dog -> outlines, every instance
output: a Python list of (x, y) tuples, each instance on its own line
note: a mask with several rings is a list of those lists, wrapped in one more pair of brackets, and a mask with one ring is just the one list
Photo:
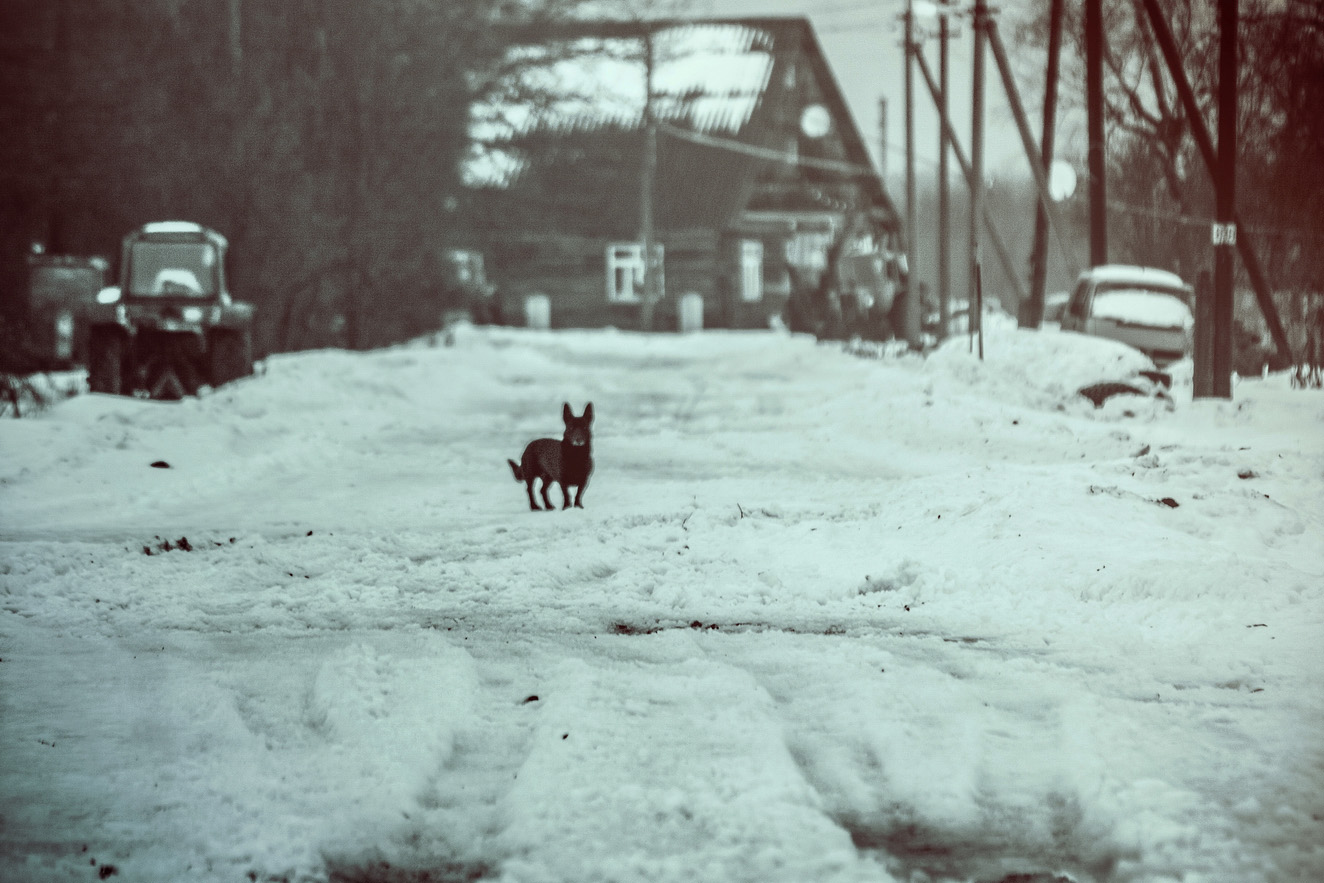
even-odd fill
[(581, 417), (575, 417), (568, 402), (563, 404), (564, 435), (562, 439), (542, 438), (534, 440), (527, 445), (518, 464), (508, 459), (516, 481), (525, 482), (531, 511), (543, 511), (534, 498), (534, 479), (541, 479), (541, 495), (546, 511), (555, 508), (548, 496), (548, 483), (555, 482), (561, 486), (564, 510), (572, 506), (569, 488), (576, 488), (573, 505), (583, 509), (582, 497), (593, 468), (591, 453), (591, 424), (593, 420), (593, 404), (588, 402)]

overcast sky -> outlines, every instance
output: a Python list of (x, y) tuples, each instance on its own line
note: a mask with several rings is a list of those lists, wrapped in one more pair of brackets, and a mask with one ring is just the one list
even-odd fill
[[(898, 182), (904, 173), (905, 146), (903, 25), (900, 17), (906, 7), (906, 0), (688, 0), (687, 7), (695, 16), (807, 16), (813, 25), (861, 132), (876, 160), (881, 150), (880, 99), (888, 99), (888, 150), (886, 160), (887, 178)], [(996, 67), (989, 53), (986, 71), (986, 168), (989, 174), (1029, 175), (1020, 141), (998, 79)], [(951, 43), (950, 102), (953, 121), (967, 155), (970, 145), (971, 65), (971, 28), (963, 18)], [(922, 179), (936, 168), (939, 129), (935, 110), (917, 70), (916, 81), (917, 173)], [(1040, 129), (1042, 77), (1041, 72), (1035, 80), (1018, 83), (1037, 141)], [(1009, 52), (1014, 53), (1011, 16), (1024, 8), (1028, 0), (999, 0), (1001, 31)], [(936, 76), (938, 64), (937, 38), (926, 42), (927, 59)], [(1059, 144), (1070, 135), (1059, 127)], [(953, 160), (952, 175), (959, 174)]]

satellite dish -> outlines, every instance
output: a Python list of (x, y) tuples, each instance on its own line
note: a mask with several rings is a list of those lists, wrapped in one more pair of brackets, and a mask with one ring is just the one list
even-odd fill
[(800, 120), (800, 126), (803, 133), (807, 136), (813, 138), (821, 138), (831, 130), (831, 116), (827, 108), (820, 104), (812, 104), (803, 109)]
[(1061, 201), (1068, 198), (1074, 193), (1077, 183), (1077, 175), (1072, 165), (1063, 160), (1054, 160), (1050, 166), (1048, 179), (1049, 195), (1055, 201)]

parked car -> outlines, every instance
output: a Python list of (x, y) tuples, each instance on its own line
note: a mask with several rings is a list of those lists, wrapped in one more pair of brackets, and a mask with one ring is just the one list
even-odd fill
[(1127, 265), (1110, 264), (1096, 266), (1081, 273), (1064, 310), (1061, 321), (1061, 329), (1113, 339), (1132, 346), (1148, 355), (1158, 367), (1163, 367), (1188, 355), (1192, 349), (1194, 319), (1191, 307), (1193, 300), (1192, 288), (1174, 273), (1154, 268)]

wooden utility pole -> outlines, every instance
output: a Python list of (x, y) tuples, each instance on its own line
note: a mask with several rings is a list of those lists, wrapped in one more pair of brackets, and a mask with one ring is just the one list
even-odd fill
[(1041, 151), (1036, 147), (1005, 48), (1002, 43), (996, 23), (990, 19), (986, 27), (987, 40), (992, 52), (1004, 86), (1005, 93), (1039, 196), (1039, 206), (1045, 213), (1050, 231), (1056, 240), (1065, 260), (1077, 270), (1062, 232), (1063, 228), (1049, 190), (1046, 164), (1041, 162)]
[[(1019, 302), (1026, 298), (1023, 282), (1016, 263), (1012, 259), (986, 201), (981, 203), (983, 228), (996, 253), (1005, 274)], [(971, 165), (965, 154), (959, 137), (949, 119), (941, 119), (941, 124), (946, 132), (952, 155), (969, 190), (973, 192), (975, 188), (975, 180)], [(936, 106), (942, 104), (942, 97), (935, 79), (922, 53), (915, 55), (917, 65)], [(975, 293), (972, 288), (969, 293), (972, 299)]]
[[(1218, 179), (1221, 164), (1193, 90), (1183, 68), (1181, 55), (1157, 0), (1142, 0), (1154, 34), (1189, 122), (1192, 136), (1200, 152), (1211, 178)], [(1276, 371), (1291, 365), (1291, 350), (1267, 281), (1255, 250), (1251, 233), (1240, 224), (1234, 204), (1232, 218), (1236, 226), (1235, 245), (1256, 295), (1262, 313), (1275, 344), (1276, 351), (1271, 366)]]
[[(988, 11), (986, 0), (975, 0), (973, 12), (973, 85), (972, 108), (970, 224), (969, 229), (970, 257), (970, 283), (969, 290), (972, 301), (979, 290), (980, 244), (980, 230), (983, 212), (984, 180), (984, 78), (986, 31)], [(971, 302), (969, 306), (969, 318), (971, 330), (976, 330), (982, 323), (982, 316), (975, 312), (975, 304)]]
[(879, 136), (880, 140), (879, 169), (880, 178), (886, 183), (888, 171), (889, 136), (888, 125), (888, 102), (886, 97), (881, 97), (879, 104)]
[(938, 291), (940, 326), (938, 334), (939, 339), (946, 338), (949, 329), (951, 308), (950, 186), (948, 164), (950, 148), (949, 129), (949, 45), (950, 33), (947, 8), (940, 10), (939, 31), (939, 86), (938, 111), (940, 119), (939, 134), (938, 177), (938, 215), (939, 221), (938, 256)]
[(904, 337), (912, 348), (920, 346), (920, 310), (917, 268), (916, 230), (917, 224), (916, 200), (914, 94), (913, 72), (916, 49), (914, 27), (913, 0), (908, 0), (905, 16), (904, 38), (905, 42), (905, 110), (906, 148), (906, 226), (907, 266), (904, 309)]
[(653, 331), (654, 308), (659, 299), (654, 222), (654, 195), (657, 159), (657, 127), (654, 110), (654, 44), (652, 31), (645, 29), (644, 36), (645, 85), (644, 132), (645, 139), (641, 178), (640, 213), (640, 235), (644, 273), (643, 303), (640, 314), (640, 331)]
[(1239, 18), (1238, 0), (1219, 0), (1220, 47), (1219, 66), (1218, 169), (1215, 182), (1216, 198), (1216, 219), (1211, 232), (1215, 251), (1214, 281), (1212, 397), (1231, 399), (1234, 257), (1237, 229), (1235, 218), (1238, 89), (1237, 34)]
[(1106, 186), (1106, 163), (1103, 109), (1103, 45), (1102, 0), (1084, 0), (1085, 4), (1086, 81), (1088, 128), (1088, 163), (1090, 206), (1090, 262), (1094, 266), (1108, 263)]
[[(1053, 0), (1050, 9), (1049, 39), (1044, 99), (1042, 115), (1041, 162), (1045, 172), (1051, 172), (1054, 154), (1056, 108), (1064, 0)], [(1047, 213), (1043, 204), (1037, 204), (1034, 242), (1032, 251), (1030, 296), (1019, 310), (1019, 327), (1038, 328), (1043, 320), (1047, 272)]]

